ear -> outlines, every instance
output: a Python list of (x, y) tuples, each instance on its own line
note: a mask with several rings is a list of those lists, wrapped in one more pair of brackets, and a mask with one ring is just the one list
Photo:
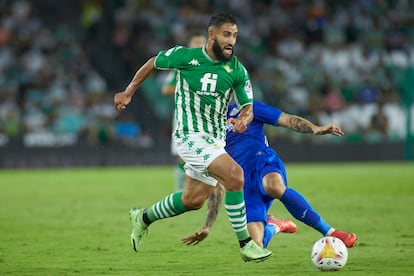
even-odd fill
[(210, 26), (208, 29), (208, 39), (209, 39), (213, 38), (215, 34), (215, 30), (213, 26)]

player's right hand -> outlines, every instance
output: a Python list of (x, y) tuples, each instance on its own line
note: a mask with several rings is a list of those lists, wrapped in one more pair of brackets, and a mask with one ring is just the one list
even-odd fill
[(208, 227), (204, 227), (202, 228), (193, 234), (189, 236), (185, 237), (181, 239), (181, 242), (187, 245), (196, 245), (202, 241), (209, 235), (210, 230)]
[(114, 108), (119, 111), (121, 111), (125, 109), (126, 107), (131, 101), (132, 96), (128, 93), (125, 91), (117, 93), (116, 93), (114, 97)]

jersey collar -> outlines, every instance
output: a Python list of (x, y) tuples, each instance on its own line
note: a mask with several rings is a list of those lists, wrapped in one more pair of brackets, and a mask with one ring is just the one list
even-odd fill
[(216, 63), (220, 63), (223, 61), (217, 60), (213, 60), (208, 54), (206, 48), (206, 46), (204, 46), (203, 48), (202, 46), (202, 51), (205, 57), (210, 61)]

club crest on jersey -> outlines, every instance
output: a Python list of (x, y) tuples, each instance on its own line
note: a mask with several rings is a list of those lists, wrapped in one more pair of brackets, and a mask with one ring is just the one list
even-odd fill
[(230, 116), (234, 116), (238, 114), (239, 112), (239, 108), (237, 107), (233, 107), (230, 112), (229, 114)]
[(225, 72), (230, 73), (234, 70), (232, 69), (231, 68), (229, 65), (224, 65), (223, 68), (227, 71)]
[(247, 80), (245, 83), (245, 91), (249, 99), (252, 99), (253, 97), (253, 92), (250, 80)]

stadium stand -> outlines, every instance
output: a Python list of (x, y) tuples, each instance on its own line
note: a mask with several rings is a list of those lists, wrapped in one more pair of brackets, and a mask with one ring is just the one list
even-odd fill
[[(211, 14), (217, 11), (229, 11), (238, 18), (240, 31), (236, 54), (249, 69), (257, 97), (290, 113), (295, 113), (320, 123), (335, 122), (342, 126), (347, 135), (345, 139), (318, 138), (318, 142), (311, 136), (297, 135), (274, 129), (268, 131), (269, 140), (298, 143), (392, 143), (405, 141), (408, 132), (406, 108), (413, 117), (412, 97), (414, 58), (414, 1), (356, 1), (302, 1), (294, 0), (272, 1), (218, 1), (214, 0), (184, 1), (89, 0), (59, 2), (48, 0), (20, 1), (0, 1), (0, 148), (12, 145), (35, 146), (51, 146), (86, 145), (92, 147), (122, 143), (130, 147), (145, 148), (169, 143), (171, 99), (158, 97), (165, 74), (158, 74), (145, 85), (128, 113), (120, 115), (112, 109), (112, 95), (128, 82), (137, 68), (158, 50), (185, 43), (187, 32), (204, 29)], [(409, 129), (414, 133), (414, 119)]]

